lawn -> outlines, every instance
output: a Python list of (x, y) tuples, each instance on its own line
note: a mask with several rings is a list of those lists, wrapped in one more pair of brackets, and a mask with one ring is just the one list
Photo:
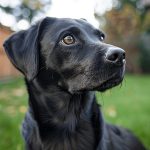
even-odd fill
[[(141, 139), (148, 149), (150, 149), (150, 76), (139, 76), (127, 75), (122, 85), (122, 86), (117, 87), (104, 93), (97, 93), (98, 102), (102, 105), (102, 110), (107, 121), (130, 129)], [(0, 145), (0, 150), (23, 150), (23, 140), (20, 133), (21, 123), (23, 119), (25, 113), (27, 109), (27, 96), (26, 89), (24, 85), (22, 78), (10, 80), (6, 82), (0, 82), (0, 138), (1, 136)]]

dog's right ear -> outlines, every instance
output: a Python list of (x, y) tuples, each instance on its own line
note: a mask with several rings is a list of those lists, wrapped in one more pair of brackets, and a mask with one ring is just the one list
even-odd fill
[(39, 64), (39, 60), (40, 38), (42, 31), (44, 27), (43, 26), (49, 19), (50, 18), (45, 18), (27, 30), (21, 31), (16, 33), (12, 35), (5, 41), (3, 45), (8, 56), (10, 60), (16, 68), (22, 72), (28, 80), (31, 80), (37, 75), (38, 71)]

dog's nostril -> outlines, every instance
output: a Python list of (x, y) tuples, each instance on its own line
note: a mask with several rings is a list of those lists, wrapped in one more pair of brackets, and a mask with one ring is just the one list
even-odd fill
[(123, 54), (123, 59), (125, 59), (126, 55), (125, 56), (125, 51)]
[(116, 61), (118, 58), (118, 54), (116, 53), (113, 54), (107, 57), (108, 60), (112, 61)]
[(117, 62), (122, 62), (125, 58), (125, 51), (119, 48), (118, 49), (114, 48), (110, 48), (112, 49), (109, 49), (106, 55), (106, 60), (108, 60), (112, 62), (119, 63)]

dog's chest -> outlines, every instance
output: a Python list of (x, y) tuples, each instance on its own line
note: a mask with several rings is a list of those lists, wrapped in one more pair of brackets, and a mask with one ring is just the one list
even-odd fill
[(49, 132), (47, 131), (48, 132), (48, 136), (46, 136), (42, 139), (36, 123), (31, 117), (32, 116), (27, 115), (24, 122), (23, 127), (23, 134), (26, 142), (29, 147), (28, 149), (45, 150), (89, 150), (94, 150), (95, 148), (95, 141), (93, 128), (91, 123), (85, 120), (79, 120), (79, 124), (75, 131), (71, 133), (65, 129), (60, 131), (57, 130)]
[(54, 136), (53, 134), (49, 134), (49, 137), (42, 142), (43, 144), (43, 150), (89, 150), (94, 150), (95, 148), (95, 143), (94, 132), (92, 127), (90, 123), (86, 123), (88, 122), (82, 120), (80, 123), (79, 127), (77, 127), (76, 131), (75, 131), (71, 133), (69, 131), (65, 131), (65, 130), (57, 133), (56, 132)]

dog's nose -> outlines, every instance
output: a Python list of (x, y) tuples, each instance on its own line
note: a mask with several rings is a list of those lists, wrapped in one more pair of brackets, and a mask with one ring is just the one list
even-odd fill
[(125, 51), (123, 49), (116, 47), (110, 47), (107, 52), (106, 55), (106, 60), (110, 61), (110, 62), (118, 64), (122, 64), (125, 60)]

